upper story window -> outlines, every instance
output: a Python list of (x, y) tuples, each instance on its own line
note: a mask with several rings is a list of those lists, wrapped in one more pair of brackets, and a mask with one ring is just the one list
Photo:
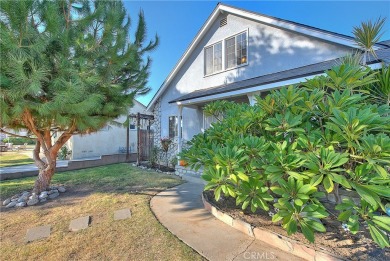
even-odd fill
[(207, 75), (222, 71), (222, 42), (219, 42), (215, 44), (205, 48), (204, 50), (205, 60), (205, 75)]
[(243, 65), (248, 65), (248, 33), (249, 32), (245, 31), (209, 46), (204, 48), (204, 72), (205, 76), (206, 76)]
[(247, 64), (247, 32), (244, 32), (232, 37), (225, 40), (226, 65), (226, 69), (232, 68), (240, 65)]

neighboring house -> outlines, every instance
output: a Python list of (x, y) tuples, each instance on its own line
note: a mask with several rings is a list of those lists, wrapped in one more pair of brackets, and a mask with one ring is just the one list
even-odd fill
[[(73, 135), (65, 145), (69, 149), (72, 151), (70, 158), (74, 160), (86, 158), (90, 158), (99, 157), (103, 155), (108, 155), (122, 153), (126, 153), (126, 139), (127, 128), (111, 124), (107, 124), (107, 126), (97, 132), (91, 134), (77, 135)], [(129, 143), (130, 153), (137, 153), (137, 136), (136, 121), (130, 121), (130, 128)], [(146, 107), (135, 99), (134, 106), (129, 110), (129, 114), (136, 114), (138, 113), (145, 114)], [(125, 122), (127, 117), (124, 115), (115, 120), (115, 121), (119, 123)], [(146, 125), (141, 127), (141, 129), (147, 129)]]
[[(155, 144), (159, 144), (161, 137), (171, 137), (175, 142), (170, 151), (170, 158), (181, 150), (183, 143), (210, 126), (213, 119), (205, 116), (203, 112), (204, 105), (216, 100), (225, 100), (254, 104), (254, 96), (284, 86), (301, 82), (321, 74), (335, 64), (335, 59), (342, 57), (358, 48), (352, 37), (273, 17), (251, 12), (223, 4), (218, 4), (212, 13), (149, 104), (147, 110), (153, 112), (155, 119), (154, 130)], [(371, 60), (368, 64), (373, 68), (380, 68), (382, 61), (390, 62), (390, 55), (388, 41), (374, 46), (379, 59)]]

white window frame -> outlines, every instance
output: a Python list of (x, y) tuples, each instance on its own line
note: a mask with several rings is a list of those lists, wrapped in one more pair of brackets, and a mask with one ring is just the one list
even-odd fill
[[(248, 63), (249, 57), (248, 59), (249, 53), (249, 49), (248, 51), (249, 45), (249, 37), (248, 39), (249, 34), (248, 30), (246, 30), (226, 38), (224, 40), (225, 45), (224, 50), (225, 62), (224, 67), (225, 65), (225, 70), (230, 70), (236, 68), (237, 68), (248, 65)], [(245, 33), (246, 35), (246, 62), (238, 65), (237, 62), (237, 36), (238, 36)], [(234, 46), (234, 50), (235, 56), (234, 54), (235, 65), (231, 67), (228, 68), (227, 63), (228, 63), (227, 54), (227, 48), (226, 41), (234, 38), (235, 45)]]
[[(177, 138), (178, 136), (178, 124), (180, 124), (181, 124), (181, 134), (183, 134), (183, 117), (181, 117), (180, 122), (180, 123), (178, 121), (178, 116), (176, 115), (172, 115), (168, 117), (168, 137), (171, 139)], [(174, 132), (172, 137), (170, 130), (171, 130), (171, 128), (170, 124), (172, 118), (174, 121), (174, 125), (172, 131)]]
[[(207, 76), (215, 74), (223, 71), (224, 69), (224, 41), (222, 40), (207, 46), (205, 47), (204, 48), (204, 75)], [(215, 57), (215, 46), (219, 44), (221, 44), (221, 69), (217, 71), (215, 71), (215, 63), (214, 65)], [(212, 72), (207, 74), (206, 69), (207, 64), (206, 59), (206, 49), (209, 49), (207, 48), (212, 48), (212, 63), (213, 61), (212, 68)]]

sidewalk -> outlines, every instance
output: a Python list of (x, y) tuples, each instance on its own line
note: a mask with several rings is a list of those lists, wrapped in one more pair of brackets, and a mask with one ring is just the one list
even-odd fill
[[(132, 153), (129, 161), (126, 157), (126, 154), (121, 154), (103, 155), (99, 157), (93, 157), (74, 160), (57, 160), (56, 172), (61, 172), (66, 171), (83, 169), (93, 167), (104, 166), (104, 165), (120, 163), (129, 162), (134, 162), (136, 158), (136, 154)], [(33, 164), (27, 164), (29, 165), (24, 165), (9, 167), (4, 167), (0, 168), (0, 180), (23, 178), (25, 177), (36, 176), (38, 175), (38, 168)]]
[[(35, 164), (26, 164), (28, 165), (23, 165), (8, 167), (1, 167), (0, 170), (0, 175), (6, 173), (14, 173), (23, 172), (38, 171), (38, 169)], [(68, 160), (58, 160), (56, 163), (57, 168), (62, 167), (67, 167), (68, 165)]]
[(191, 182), (186, 183), (162, 192), (153, 197), (150, 204), (152, 210), (158, 219), (169, 231), (206, 258), (211, 261), (228, 260), (284, 260), (293, 261), (304, 260), (263, 243), (225, 224), (217, 219), (204, 209), (201, 197), (201, 193), (203, 189), (203, 185), (198, 182)]

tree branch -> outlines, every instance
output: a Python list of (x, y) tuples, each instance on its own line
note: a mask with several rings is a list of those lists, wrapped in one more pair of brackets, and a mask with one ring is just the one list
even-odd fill
[(58, 152), (63, 145), (68, 141), (75, 131), (76, 130), (76, 126), (75, 121), (72, 126), (66, 131), (62, 133), (60, 137), (59, 137), (55, 143), (52, 148), (53, 152)]
[(20, 135), (9, 132), (4, 130), (5, 129), (0, 128), (0, 132), (3, 133), (16, 137), (22, 138), (26, 138), (35, 140), (37, 138), (32, 138), (32, 137)]

